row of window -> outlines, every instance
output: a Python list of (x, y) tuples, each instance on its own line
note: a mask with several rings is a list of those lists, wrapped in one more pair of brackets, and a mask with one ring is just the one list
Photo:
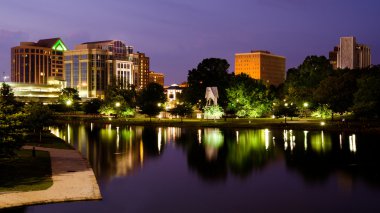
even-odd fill
[(130, 69), (131, 68), (130, 64), (124, 64), (118, 63), (118, 68)]
[(40, 49), (30, 49), (16, 48), (15, 51), (15, 53), (30, 53), (43, 54), (47, 55), (45, 54), (59, 55), (63, 55), (63, 52), (59, 51), (48, 51)]

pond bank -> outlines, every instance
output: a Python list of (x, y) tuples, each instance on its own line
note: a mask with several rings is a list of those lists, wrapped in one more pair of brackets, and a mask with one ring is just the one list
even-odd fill
[(182, 121), (179, 119), (162, 119), (152, 118), (152, 122), (147, 118), (111, 118), (107, 117), (75, 115), (67, 116), (60, 116), (60, 120), (57, 121), (57, 124), (61, 124), (69, 122), (72, 123), (83, 123), (106, 124), (121, 125), (144, 126), (157, 126), (180, 127), (202, 127), (225, 128), (250, 128), (261, 129), (265, 128), (274, 129), (313, 130), (319, 131), (324, 130), (339, 132), (355, 132), (380, 133), (380, 121), (376, 120), (370, 120), (364, 121), (356, 120), (344, 121), (332, 120), (302, 119), (296, 118), (292, 120), (289, 118), (285, 124), (284, 119), (268, 119), (264, 118), (250, 119), (239, 119), (233, 118), (214, 120), (189, 119), (187, 118)]
[[(83, 158), (78, 151), (74, 150), (57, 149), (36, 147), (36, 150), (48, 151), (50, 154), (52, 170), (52, 175), (53, 185), (48, 189), (39, 191), (19, 192), (13, 192), (2, 194), (0, 194), (0, 208), (6, 208), (29, 205), (45, 204), (50, 203), (71, 201), (92, 200), (98, 200), (102, 199), (98, 185), (94, 174), (86, 159)], [(24, 149), (33, 149), (29, 146), (25, 146)]]

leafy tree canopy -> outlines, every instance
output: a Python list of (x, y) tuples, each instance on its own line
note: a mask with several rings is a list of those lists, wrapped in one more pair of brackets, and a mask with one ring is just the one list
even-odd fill
[(185, 100), (192, 104), (196, 104), (200, 102), (200, 108), (205, 105), (205, 95), (206, 87), (217, 87), (219, 95), (218, 103), (223, 107), (227, 106), (226, 89), (228, 87), (231, 76), (228, 72), (229, 64), (225, 59), (212, 58), (208, 58), (199, 63), (197, 67), (193, 69), (188, 72), (188, 83), (189, 87), (183, 91)]
[(61, 94), (59, 96), (59, 102), (62, 104), (66, 104), (64, 105), (70, 106), (81, 100), (79, 96), (79, 91), (73, 88), (65, 88), (61, 90)]
[(335, 74), (328, 77), (321, 81), (318, 88), (314, 92), (314, 99), (316, 103), (328, 105), (331, 110), (335, 113), (339, 113), (341, 114), (347, 111), (353, 104), (353, 96), (357, 88), (356, 84), (356, 80), (358, 76), (358, 72), (355, 70), (343, 70), (341, 71), (337, 71)]
[(181, 117), (181, 122), (184, 116), (192, 115), (191, 114), (193, 111), (192, 105), (189, 103), (183, 103), (181, 104), (177, 104), (175, 108), (174, 108), (169, 112), (172, 114), (177, 115)]
[(147, 115), (150, 117), (158, 115), (163, 108), (163, 104), (166, 100), (166, 97), (164, 93), (164, 89), (160, 84), (154, 83), (149, 83), (146, 88), (143, 89), (139, 95), (138, 98), (137, 102), (140, 109), (142, 113)]
[(307, 102), (312, 103), (313, 99), (313, 94), (314, 90), (318, 87), (320, 82), (327, 77), (334, 71), (328, 59), (324, 56), (308, 56), (301, 65), (296, 68), (289, 69), (287, 73), (287, 78), (285, 82), (284, 88), (285, 92), (285, 97), (282, 97), (298, 105), (299, 105), (303, 102)]
[(274, 92), (271, 88), (260, 81), (251, 78), (245, 74), (241, 74), (233, 77), (229, 88), (226, 90), (228, 102), (228, 109), (234, 112), (241, 117), (259, 117), (271, 110), (274, 97)]
[(369, 74), (364, 76), (358, 80), (358, 89), (354, 95), (354, 104), (352, 108), (353, 112), (358, 116), (363, 117), (380, 117), (380, 68), (373, 70)]

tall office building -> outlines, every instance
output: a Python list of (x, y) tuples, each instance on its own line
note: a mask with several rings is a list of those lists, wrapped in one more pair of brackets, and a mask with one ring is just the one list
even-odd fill
[(157, 83), (163, 86), (164, 88), (164, 81), (165, 75), (163, 73), (159, 73), (152, 71), (150, 71), (149, 74), (149, 82), (147, 83), (153, 83), (151, 82)]
[(41, 84), (46, 84), (52, 80), (63, 80), (63, 54), (67, 49), (67, 48), (60, 38), (52, 38), (50, 39), (44, 39), (37, 42), (21, 42), (19, 46), (13, 47), (11, 50), (11, 81), (18, 83)]
[(360, 69), (369, 67), (371, 64), (371, 54), (370, 49), (368, 46), (361, 44), (357, 44), (355, 37), (341, 37), (339, 46), (334, 47), (333, 51), (329, 52), (329, 58), (330, 62), (336, 70), (337, 68), (344, 69), (346, 68), (351, 69)]
[(80, 96), (86, 98), (103, 98), (108, 85), (114, 84), (119, 86), (124, 89), (128, 89), (133, 82), (133, 63), (128, 60), (128, 47), (123, 42), (116, 40), (109, 40), (107, 41), (87, 42), (76, 46), (74, 50), (66, 51), (64, 60), (65, 68), (65, 79), (68, 87), (76, 88), (79, 92)]
[(142, 89), (146, 87), (149, 81), (150, 62), (149, 57), (146, 56), (145, 53), (142, 53), (139, 52), (131, 54), (133, 61), (134, 66), (134, 70), (135, 80), (134, 78), (135, 85), (137, 89)]
[(285, 81), (285, 69), (286, 59), (285, 57), (271, 54), (269, 51), (252, 51), (249, 53), (239, 53), (235, 54), (235, 74), (237, 75), (242, 73), (246, 74), (252, 78), (264, 81), (266, 83), (277, 86)]

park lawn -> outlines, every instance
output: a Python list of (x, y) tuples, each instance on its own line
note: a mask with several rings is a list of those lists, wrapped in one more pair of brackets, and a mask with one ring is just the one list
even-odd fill
[(72, 149), (74, 148), (60, 138), (51, 133), (45, 133), (47, 132), (43, 133), (41, 139), (41, 143), (39, 134), (31, 134), (31, 133), (26, 136), (25, 137), (24, 141), (25, 141), (24, 145), (33, 146), (43, 147), (45, 148), (64, 149)]
[(49, 152), (43, 151), (36, 151), (36, 157), (32, 157), (32, 150), (20, 150), (16, 152), (16, 156), (9, 158), (0, 158), (0, 193), (8, 192), (13, 191), (29, 191), (44, 190), (52, 186), (53, 182), (51, 176), (52, 176), (51, 165), (50, 157)]

